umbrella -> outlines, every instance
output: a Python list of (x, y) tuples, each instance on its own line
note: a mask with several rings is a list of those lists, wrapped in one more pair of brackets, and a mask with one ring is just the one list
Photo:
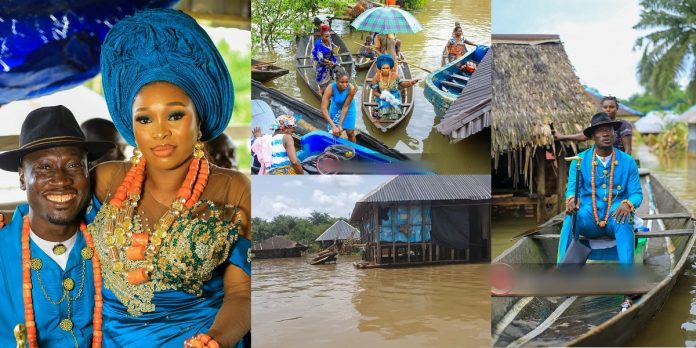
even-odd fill
[(424, 29), (416, 18), (408, 12), (392, 7), (376, 7), (363, 12), (350, 24), (358, 30), (376, 32), (384, 34), (395, 33), (415, 33)]

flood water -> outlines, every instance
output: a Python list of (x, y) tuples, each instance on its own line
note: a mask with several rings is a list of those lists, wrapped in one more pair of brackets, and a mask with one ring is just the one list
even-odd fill
[[(660, 312), (656, 316), (651, 324), (632, 340), (628, 342), (626, 346), (696, 346), (696, 250), (692, 250), (691, 257), (685, 269)], [(696, 180), (693, 179), (696, 172), (696, 156), (690, 155), (683, 152), (659, 156), (650, 151), (646, 146), (642, 145), (634, 148), (641, 163), (641, 168), (648, 168), (672, 192), (696, 213)], [(494, 258), (515, 243), (510, 238), (534, 226), (536, 222), (534, 218), (515, 219), (502, 217), (493, 218), (492, 247)]]
[(390, 269), (355, 269), (351, 264), (360, 258), (355, 256), (339, 256), (337, 264), (313, 266), (308, 264), (309, 257), (295, 258), (255, 260), (253, 264), (252, 307), (253, 346), (258, 347), (443, 347), (490, 347), (490, 291), (485, 274), (487, 265), (459, 265)]
[[(367, 132), (389, 146), (407, 154), (415, 154), (433, 164), (435, 172), (442, 174), (486, 174), (490, 172), (490, 130), (483, 131), (455, 144), (449, 144), (449, 140), (432, 128), (441, 121), (433, 107), (423, 96), (423, 81), (415, 87), (415, 104), (413, 114), (394, 130), (384, 133), (374, 127), (366, 116), (359, 110), (356, 125), (361, 132)], [(450, 37), (455, 21), (461, 22), (465, 37), (474, 43), (490, 45), (491, 25), (491, 8), (489, 0), (428, 0), (425, 8), (411, 13), (419, 20), (424, 30), (415, 34), (399, 34), (398, 38), (402, 41), (401, 48), (406, 60), (412, 64), (411, 71), (414, 78), (424, 79), (428, 73), (414, 65), (433, 71), (440, 66), (442, 50)], [(275, 64), (289, 69), (291, 73), (265, 84), (320, 108), (320, 102), (295, 72), (295, 58), (296, 46), (294, 41), (278, 43), (270, 50), (256, 52), (256, 59), (271, 61)], [(356, 54), (363, 40), (361, 32), (349, 32), (349, 22), (338, 20), (332, 22), (332, 29), (339, 34), (352, 52)], [(361, 89), (367, 71), (359, 71), (353, 82)], [(355, 98), (360, 106), (360, 92)]]
[[(634, 346), (696, 346), (696, 250), (692, 250), (691, 255), (684, 272), (679, 279), (663, 307), (653, 320), (653, 323), (627, 344)], [(641, 167), (650, 169), (666, 187), (687, 205), (692, 211), (696, 213), (696, 183), (694, 179), (696, 171), (696, 157), (683, 152), (659, 156), (652, 152), (645, 146), (637, 148), (637, 156), (641, 162)]]

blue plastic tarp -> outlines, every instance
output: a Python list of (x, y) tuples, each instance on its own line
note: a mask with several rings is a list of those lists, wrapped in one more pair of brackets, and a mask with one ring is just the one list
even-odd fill
[(31, 0), (3, 0), (0, 4), (0, 105), (14, 101), (37, 97), (75, 86), (99, 73), (99, 60), (101, 44), (109, 29), (122, 18), (144, 8), (171, 7), (179, 0), (76, 0), (67, 1)]

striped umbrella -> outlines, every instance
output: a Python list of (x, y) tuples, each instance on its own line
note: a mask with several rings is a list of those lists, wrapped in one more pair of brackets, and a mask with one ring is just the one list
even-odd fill
[(393, 33), (415, 33), (424, 29), (416, 18), (408, 12), (392, 7), (376, 7), (363, 12), (350, 24), (358, 30), (376, 32), (384, 34)]

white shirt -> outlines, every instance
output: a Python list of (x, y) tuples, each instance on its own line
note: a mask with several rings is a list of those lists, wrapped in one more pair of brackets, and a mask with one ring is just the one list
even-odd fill
[[(77, 235), (79, 231), (67, 240), (62, 242), (57, 242), (47, 241), (41, 238), (37, 235), (31, 229), (30, 234), (30, 239), (42, 250), (61, 267), (64, 271), (67, 265), (68, 257), (76, 241)], [(54, 255), (53, 248), (58, 244), (63, 244), (66, 248), (66, 252), (60, 255)]]
[(606, 167), (611, 157), (611, 155), (605, 157), (599, 156), (601, 155), (596, 155), (597, 159)]

